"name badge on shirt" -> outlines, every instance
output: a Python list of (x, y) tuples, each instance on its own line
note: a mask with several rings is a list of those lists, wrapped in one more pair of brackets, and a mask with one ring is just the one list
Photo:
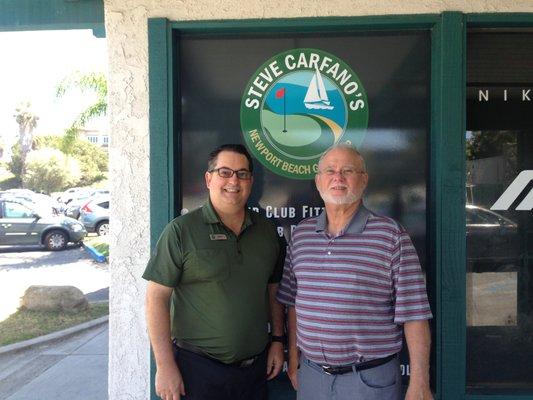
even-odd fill
[(227, 236), (224, 234), (210, 234), (210, 239), (214, 241), (225, 240), (227, 240)]

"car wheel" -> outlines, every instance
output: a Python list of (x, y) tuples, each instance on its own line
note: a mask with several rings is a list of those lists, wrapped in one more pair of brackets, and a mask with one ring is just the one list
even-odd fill
[(44, 239), (44, 244), (48, 250), (54, 251), (63, 250), (67, 246), (68, 240), (67, 234), (64, 231), (55, 230), (47, 233)]
[(95, 230), (98, 235), (100, 236), (104, 236), (108, 234), (109, 232), (109, 221), (103, 221), (99, 223), (98, 223)]

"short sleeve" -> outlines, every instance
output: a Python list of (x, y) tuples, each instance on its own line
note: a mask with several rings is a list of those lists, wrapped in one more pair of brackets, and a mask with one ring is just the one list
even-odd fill
[(408, 321), (432, 319), (432, 315), (427, 298), (426, 285), (417, 254), (415, 249), (409, 236), (405, 231), (400, 231), (396, 241), (393, 255), (392, 268), (394, 308), (394, 321), (397, 325)]
[(287, 250), (284, 265), (283, 271), (283, 275), (281, 281), (276, 297), (279, 302), (287, 306), (294, 306), (297, 290), (297, 283), (296, 278), (293, 271), (292, 260), (292, 255), (291, 251), (292, 245), (292, 241)]
[(183, 269), (183, 257), (180, 238), (179, 228), (173, 220), (164, 229), (158, 241), (155, 249), (142, 276), (145, 280), (150, 280), (168, 287), (176, 287), (181, 277)]

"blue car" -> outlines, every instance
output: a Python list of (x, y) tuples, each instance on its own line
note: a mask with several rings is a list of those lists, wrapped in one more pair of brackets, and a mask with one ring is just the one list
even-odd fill
[(90, 201), (81, 208), (80, 213), (79, 221), (84, 225), (88, 232), (95, 232), (101, 236), (109, 234), (109, 196), (101, 196), (103, 197), (96, 198)]

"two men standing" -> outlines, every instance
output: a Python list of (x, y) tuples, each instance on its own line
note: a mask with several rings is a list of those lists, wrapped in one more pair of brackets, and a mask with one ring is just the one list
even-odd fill
[[(368, 181), (364, 160), (354, 148), (343, 144), (329, 149), (320, 160), (316, 184), (325, 204), (325, 211), (319, 216), (303, 220), (293, 232), (277, 297), (288, 309), (289, 355), (289, 377), (302, 400), (399, 399), (401, 380), (397, 354), (402, 346), (402, 326), (408, 344), (411, 368), (411, 377), (406, 399), (431, 399), (428, 373), (430, 338), (427, 320), (431, 317), (423, 279), (416, 252), (407, 233), (392, 219), (376, 215), (364, 207), (361, 198)], [(272, 223), (245, 208), (252, 186), (252, 161), (244, 146), (226, 144), (211, 153), (205, 178), (209, 194), (209, 201), (201, 208), (174, 220), (165, 228), (143, 277), (149, 280), (146, 303), (148, 328), (157, 367), (156, 392), (163, 400), (189, 399), (248, 400), (266, 399), (266, 379), (277, 375), (283, 363), (283, 309), (275, 298), (285, 252)], [(267, 320), (272, 326), (272, 342), (268, 348)]]

